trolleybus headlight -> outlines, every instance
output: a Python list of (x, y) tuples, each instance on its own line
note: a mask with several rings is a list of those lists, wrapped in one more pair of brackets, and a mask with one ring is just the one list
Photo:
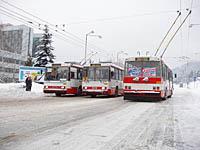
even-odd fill
[(60, 87), (63, 89), (66, 87), (64, 86)]
[(88, 87), (84, 87), (82, 88), (86, 90), (87, 88)]
[(136, 77), (132, 80), (136, 81), (139, 81), (139, 77)]
[(45, 86), (43, 87), (47, 89), (48, 87), (49, 86)]
[(104, 84), (107, 85), (108, 85), (108, 81), (105, 81)]
[(125, 89), (128, 89), (128, 86), (125, 86)]
[(160, 87), (157, 87), (157, 90), (160, 90)]
[(156, 90), (156, 87), (154, 85), (153, 90)]
[(128, 89), (131, 89), (131, 86), (128, 86)]
[(106, 90), (106, 87), (102, 87), (102, 90)]

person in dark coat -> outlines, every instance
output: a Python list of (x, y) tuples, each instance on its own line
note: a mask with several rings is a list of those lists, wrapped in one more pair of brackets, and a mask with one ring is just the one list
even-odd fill
[(32, 84), (32, 80), (30, 76), (28, 76), (25, 81), (26, 85), (26, 91), (31, 91)]

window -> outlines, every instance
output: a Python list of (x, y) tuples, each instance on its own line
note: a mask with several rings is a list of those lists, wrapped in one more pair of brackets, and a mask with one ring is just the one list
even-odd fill
[(55, 67), (55, 66), (51, 68), (47, 68), (47, 71), (45, 76), (45, 80), (57, 80), (64, 79), (68, 80), (69, 78), (69, 67)]
[(70, 79), (77, 79), (78, 75), (77, 74), (77, 68), (71, 67), (70, 70)]
[(109, 78), (109, 72), (108, 67), (99, 67), (101, 68), (96, 68), (96, 80), (108, 80)]
[(139, 62), (135, 61), (128, 61), (130, 62), (126, 62), (125, 67), (125, 74), (129, 76), (139, 77), (138, 76), (144, 77), (148, 76), (146, 77), (156, 76), (160, 76), (160, 62), (158, 61), (137, 61)]
[(80, 79), (78, 80), (82, 79), (83, 76), (82, 71), (83, 73), (83, 69), (78, 69), (77, 75), (77, 79)]
[(93, 68), (89, 68), (88, 71), (88, 80), (95, 80), (94, 73), (95, 75), (95, 68), (91, 67)]
[(87, 74), (88, 76), (88, 80), (94, 80), (92, 81), (101, 80), (109, 80), (109, 68), (107, 67), (89, 67), (88, 70)]

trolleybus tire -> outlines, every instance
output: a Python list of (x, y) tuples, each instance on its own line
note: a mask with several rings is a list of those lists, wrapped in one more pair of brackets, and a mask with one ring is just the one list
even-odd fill
[(58, 97), (61, 97), (61, 93), (56, 93), (54, 94)]
[(118, 85), (115, 89), (115, 95), (113, 96), (117, 97), (118, 95)]
[(97, 97), (96, 96), (95, 94), (90, 96), (93, 98)]

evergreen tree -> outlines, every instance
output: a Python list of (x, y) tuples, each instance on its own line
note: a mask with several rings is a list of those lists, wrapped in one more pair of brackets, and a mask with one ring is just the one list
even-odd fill
[(54, 49), (51, 45), (52, 41), (52, 34), (49, 33), (49, 30), (47, 25), (45, 25), (44, 32), (41, 40), (39, 45), (38, 45), (35, 57), (35, 66), (42, 67), (46, 66), (47, 64), (52, 63), (54, 62), (55, 56), (52, 52)]

